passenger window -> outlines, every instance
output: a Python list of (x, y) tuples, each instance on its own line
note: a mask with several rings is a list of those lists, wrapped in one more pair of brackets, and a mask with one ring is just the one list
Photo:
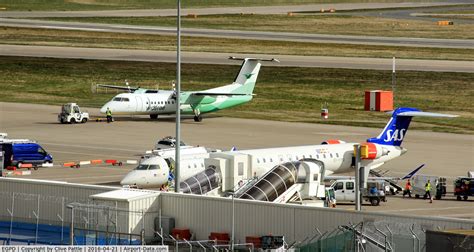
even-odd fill
[(319, 159), (319, 155), (316, 155), (316, 158)]
[(343, 182), (340, 182), (336, 183), (336, 184), (334, 188), (334, 190), (342, 190), (343, 188)]
[(331, 154), (330, 152), (330, 157), (333, 158), (332, 152)]
[(354, 182), (346, 182), (346, 189), (349, 190), (353, 190), (354, 188)]
[(326, 159), (326, 155), (324, 154), (323, 153), (323, 158)]
[(272, 158), (270, 158), (270, 162), (273, 162)]
[(176, 102), (172, 101), (172, 105), (173, 104)]
[(257, 163), (260, 163), (260, 161), (257, 157)]
[(281, 156), (280, 161), (284, 162), (283, 161), (283, 158)]
[(303, 155), (303, 159), (305, 159), (305, 155)]
[(194, 168), (197, 168), (197, 166), (198, 165), (194, 164)]
[(337, 154), (336, 152), (336, 157), (339, 158), (338, 152)]
[(266, 161), (266, 159), (265, 158), (262, 159), (263, 161), (264, 164)]
[(188, 166), (189, 170), (191, 167), (189, 164)]

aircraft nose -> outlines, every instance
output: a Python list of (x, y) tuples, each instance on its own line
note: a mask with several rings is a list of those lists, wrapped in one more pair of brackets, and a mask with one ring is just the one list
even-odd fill
[(109, 103), (106, 103), (105, 105), (101, 107), (100, 112), (100, 113), (105, 114), (108, 106), (109, 106)]
[(145, 178), (140, 176), (139, 174), (136, 174), (136, 172), (132, 172), (128, 174), (121, 180), (120, 184), (123, 186), (126, 185), (134, 185), (139, 186), (145, 184), (146, 184)]

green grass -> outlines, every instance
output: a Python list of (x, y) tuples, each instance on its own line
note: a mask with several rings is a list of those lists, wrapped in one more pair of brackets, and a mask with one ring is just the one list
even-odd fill
[[(381, 127), (385, 124), (387, 117), (384, 113), (369, 112), (363, 111), (364, 90), (389, 88), (391, 76), (389, 71), (284, 67), (268, 67), (264, 65), (261, 70), (255, 92), (257, 94), (252, 102), (232, 109), (221, 111), (216, 114), (235, 117), (268, 119), (273, 120)], [(112, 94), (91, 94), (91, 83), (104, 83), (120, 85), (127, 79), (132, 85), (147, 86), (154, 86), (158, 83), (162, 89), (170, 87), (169, 83), (175, 79), (175, 64), (159, 63), (77, 60), (12, 57), (0, 57), (0, 67), (2, 94), (0, 101), (52, 104), (60, 104), (68, 102), (77, 102), (82, 106), (99, 107), (112, 97)], [(398, 106), (417, 107), (427, 111), (461, 114), (461, 118), (447, 119), (416, 119), (415, 128), (438, 131), (474, 134), (474, 108), (471, 103), (474, 95), (473, 73), (450, 73), (399, 71), (397, 75), (396, 102)], [(201, 90), (229, 83), (240, 66), (218, 65), (182, 64), (182, 90)], [(320, 107), (323, 102), (329, 102), (330, 120), (322, 121), (319, 115)]]
[[(187, 37), (182, 38), (182, 51), (215, 52), (260, 54), (262, 53), (275, 55), (279, 54), (317, 56), (334, 56), (390, 58), (394, 56), (398, 58), (456, 60), (474, 60), (474, 50), (470, 49), (426, 48), (383, 46), (364, 45), (332, 44), (255, 40), (243, 40), (219, 38)], [(106, 33), (82, 31), (63, 31), (44, 29), (36, 29), (0, 27), (0, 44), (38, 45), (55, 46), (136, 49), (171, 51), (176, 50), (176, 38), (172, 36), (137, 34)]]
[[(50, 10), (100, 10), (123, 9), (153, 9), (176, 8), (176, 0), (0, 0), (0, 7), (5, 7), (9, 10), (21, 10), (25, 11)], [(249, 0), (207, 0), (203, 1), (193, 0), (181, 0), (182, 8), (202, 8), (207, 7), (258, 6), (281, 5), (308, 4), (315, 3), (366, 2), (400, 2), (400, 0), (265, 0), (261, 1)], [(428, 0), (411, 0), (411, 2), (436, 2)]]

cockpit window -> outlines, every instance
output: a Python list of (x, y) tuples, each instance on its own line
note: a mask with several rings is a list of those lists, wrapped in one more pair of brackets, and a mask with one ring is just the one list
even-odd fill
[(137, 166), (136, 169), (137, 170), (155, 170), (160, 168), (159, 165), (153, 165), (145, 164), (141, 164)]
[(113, 101), (124, 102), (129, 102), (130, 101), (129, 98), (117, 97), (116, 96), (113, 100)]

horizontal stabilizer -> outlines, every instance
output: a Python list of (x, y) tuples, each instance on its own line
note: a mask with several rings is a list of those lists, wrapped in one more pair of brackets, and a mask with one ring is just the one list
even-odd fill
[(234, 60), (240, 60), (257, 61), (262, 61), (277, 62), (281, 62), (278, 59), (274, 58), (270, 59), (256, 58), (242, 58), (230, 56), (229, 59)]
[(402, 112), (397, 114), (397, 116), (407, 116), (414, 117), (412, 116), (425, 117), (446, 117), (451, 118), (458, 117), (458, 115), (447, 114), (437, 113), (428, 112), (418, 111), (410, 111), (406, 112)]
[(230, 96), (234, 95), (241, 96), (252, 95), (252, 96), (255, 94), (251, 94), (235, 93), (226, 93), (210, 92), (196, 92), (198, 93), (193, 93), (190, 95), (203, 96), (214, 96), (221, 95)]

